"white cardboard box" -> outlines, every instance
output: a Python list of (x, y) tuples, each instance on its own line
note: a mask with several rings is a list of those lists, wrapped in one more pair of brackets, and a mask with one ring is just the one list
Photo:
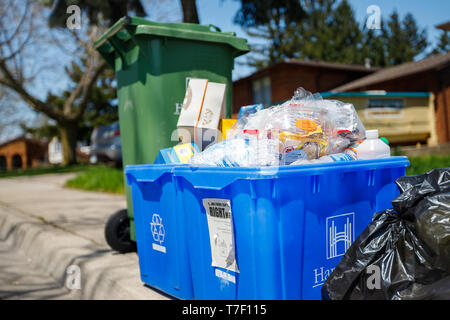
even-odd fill
[(211, 143), (216, 142), (220, 134), (218, 130), (220, 119), (225, 117), (226, 109), (226, 84), (210, 82), (206, 79), (190, 79), (187, 88), (185, 97), (179, 118), (177, 123), (179, 140), (183, 143), (195, 142), (201, 151)]

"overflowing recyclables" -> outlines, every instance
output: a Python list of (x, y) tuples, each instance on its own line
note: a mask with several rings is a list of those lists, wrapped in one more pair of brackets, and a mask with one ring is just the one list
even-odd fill
[(190, 165), (145, 165), (127, 166), (126, 171), (127, 182), (131, 187), (136, 223), (136, 233), (142, 280), (146, 283), (179, 298), (191, 299), (320, 299), (320, 287), (355, 239), (370, 222), (373, 214), (391, 207), (391, 200), (399, 194), (394, 181), (405, 174), (405, 168), (409, 163), (406, 157), (391, 157), (384, 159), (271, 167), (250, 168), (198, 167)]

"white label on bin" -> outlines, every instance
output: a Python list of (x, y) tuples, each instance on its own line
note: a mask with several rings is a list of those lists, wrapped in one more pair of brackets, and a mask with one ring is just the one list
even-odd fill
[(157, 251), (164, 253), (166, 253), (166, 247), (160, 245), (155, 243), (152, 243), (152, 248)]
[(155, 213), (152, 216), (152, 220), (150, 224), (152, 236), (153, 236), (154, 243), (152, 243), (152, 248), (157, 251), (164, 253), (166, 253), (166, 248), (163, 244), (165, 239), (165, 230), (162, 217), (159, 214)]
[(218, 277), (233, 283), (236, 283), (235, 276), (220, 270), (221, 269), (215, 269), (215, 275)]
[(215, 199), (212, 198), (208, 199), (203, 199), (203, 204), (205, 208), (208, 224), (210, 240), (212, 260), (212, 266), (221, 268), (235, 272), (239, 272), (235, 256), (235, 248), (233, 228), (231, 207), (230, 200), (226, 199)]

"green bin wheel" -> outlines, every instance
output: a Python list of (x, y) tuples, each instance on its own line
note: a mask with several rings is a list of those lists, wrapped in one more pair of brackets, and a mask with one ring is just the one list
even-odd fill
[(130, 220), (127, 213), (127, 209), (122, 209), (113, 214), (108, 220), (105, 227), (105, 239), (108, 244), (112, 249), (121, 253), (136, 252), (136, 243), (130, 239)]

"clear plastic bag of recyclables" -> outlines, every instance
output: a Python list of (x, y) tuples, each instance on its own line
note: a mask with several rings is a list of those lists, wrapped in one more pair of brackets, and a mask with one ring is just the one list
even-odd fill
[(346, 299), (389, 299), (393, 300), (414, 299), (450, 299), (450, 168), (435, 169), (423, 175), (402, 177), (396, 181), (401, 193), (392, 203), (394, 208), (375, 214), (372, 222), (354, 242), (322, 287), (322, 298), (335, 300)]
[(283, 104), (264, 109), (240, 118), (231, 129), (230, 134), (231, 138), (221, 142), (192, 157), (190, 163), (198, 165), (223, 166), (266, 166), (289, 165), (298, 159), (309, 160), (317, 159), (325, 155), (343, 152), (357, 141), (365, 138), (365, 130), (353, 105), (333, 100), (323, 100), (319, 94), (312, 94), (300, 87), (295, 93), (293, 98)]

